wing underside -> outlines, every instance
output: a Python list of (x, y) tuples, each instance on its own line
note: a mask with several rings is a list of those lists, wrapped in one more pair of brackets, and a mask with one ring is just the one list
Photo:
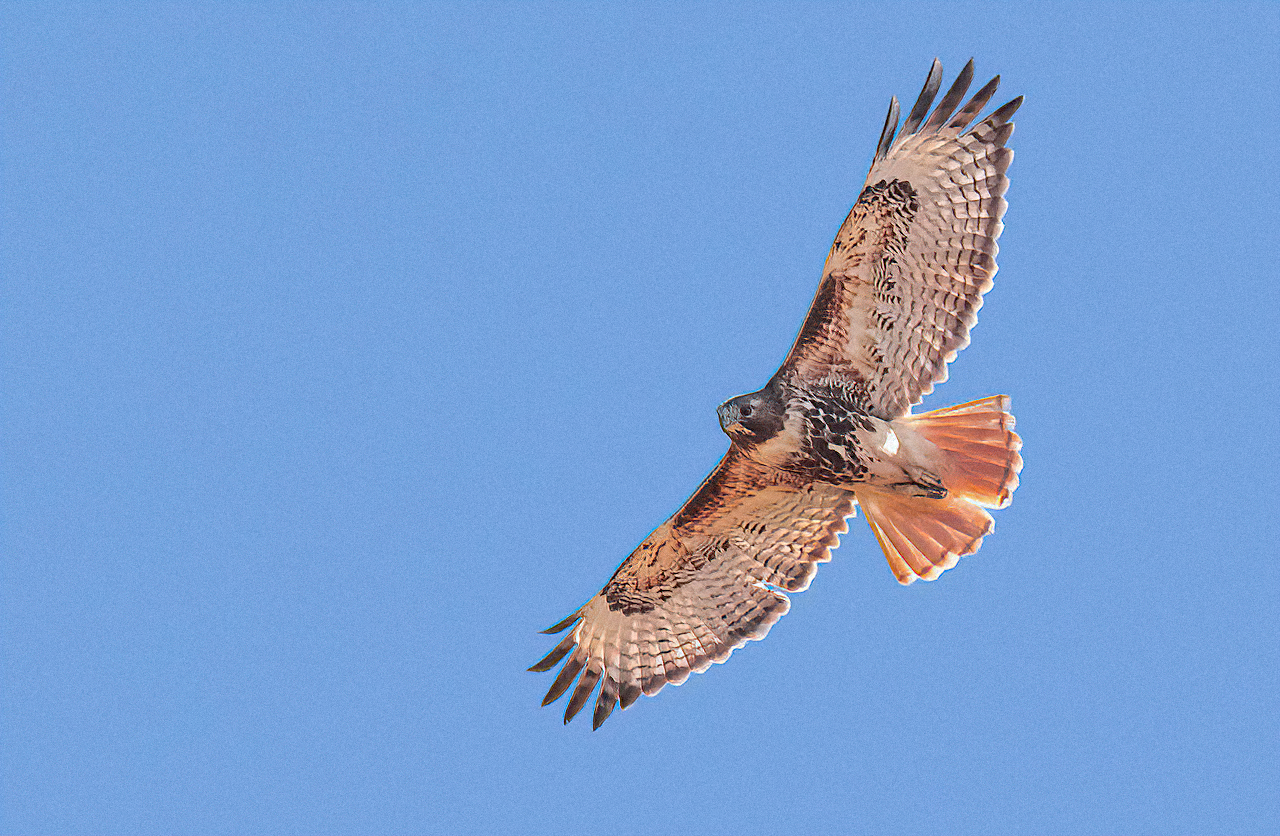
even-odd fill
[(846, 528), (844, 519), (855, 511), (852, 493), (828, 486), (776, 484), (755, 465), (732, 450), (683, 508), (654, 532), (627, 558), (604, 589), (577, 611), (546, 632), (571, 631), (532, 671), (546, 671), (565, 660), (545, 699), (544, 706), (570, 691), (565, 723), (581, 710), (598, 687), (592, 724), (597, 728), (620, 702), (624, 710), (642, 694), (654, 695), (667, 684), (680, 684), (689, 676), (725, 659), (747, 641), (762, 638), (790, 606), (786, 593), (806, 589), (819, 562), (824, 562)]
[(1014, 126), (1009, 120), (1022, 101), (1019, 96), (970, 127), (994, 93), (999, 79), (993, 79), (961, 106), (973, 75), (971, 61), (935, 108), (929, 111), (940, 86), (941, 66), (936, 60), (921, 95), (899, 131), (898, 104), (893, 100), (866, 184), (832, 245), (816, 297), (781, 373), (845, 384), (871, 413), (887, 420), (901, 416), (946, 377), (946, 366), (966, 344), (984, 294), (993, 284), (1012, 151), (1005, 146)]

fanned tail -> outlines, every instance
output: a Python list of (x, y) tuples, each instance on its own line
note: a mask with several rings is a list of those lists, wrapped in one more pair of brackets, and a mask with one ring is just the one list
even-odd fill
[(1009, 411), (1009, 398), (1001, 394), (960, 405), (902, 418), (898, 421), (910, 427), (942, 451), (939, 475), (951, 496), (962, 497), (989, 508), (1002, 508), (1009, 504), (1023, 464), (1019, 451), (1022, 445), (1020, 437), (1014, 432), (1015, 419)]
[(994, 529), (993, 519), (981, 506), (996, 508), (1007, 506), (1017, 485), (1023, 462), (1019, 452), (1021, 445), (1006, 396), (994, 396), (960, 405), (898, 419), (897, 423), (909, 428), (937, 448), (931, 458), (948, 493), (941, 499), (904, 495), (882, 488), (866, 487), (856, 489), (856, 495), (899, 583), (908, 584), (917, 579), (933, 580), (957, 563), (959, 557), (977, 552), (983, 538)]
[(918, 579), (933, 580), (955, 565), (960, 557), (977, 551), (983, 539), (994, 527), (993, 520), (984, 509), (965, 499), (953, 498), (934, 499), (904, 495), (873, 488), (856, 489), (857, 497), (898, 581), (905, 585)]

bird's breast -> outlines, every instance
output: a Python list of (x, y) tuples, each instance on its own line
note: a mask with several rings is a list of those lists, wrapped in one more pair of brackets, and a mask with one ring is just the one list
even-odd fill
[(864, 481), (869, 472), (870, 465), (883, 451), (884, 446), (873, 418), (854, 411), (820, 406), (807, 414), (806, 429), (802, 439), (801, 452), (806, 465), (811, 468), (815, 479), (839, 483)]

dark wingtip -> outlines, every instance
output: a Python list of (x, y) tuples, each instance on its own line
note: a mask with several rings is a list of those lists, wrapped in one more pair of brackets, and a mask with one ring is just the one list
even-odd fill
[(640, 685), (636, 682), (630, 681), (620, 687), (619, 692), (620, 706), (624, 711), (628, 708), (642, 695), (643, 691)]
[(1000, 80), (1000, 76), (996, 75), (973, 96), (947, 125), (947, 129), (958, 130), (963, 130), (978, 114), (987, 103), (998, 87)]
[(891, 97), (890, 105), (874, 157), (875, 160), (883, 159), (887, 154), (896, 132), (899, 116), (899, 103), (896, 97)]
[(1023, 103), (1024, 97), (1020, 95), (995, 110), (988, 119), (993, 125), (998, 125), (1008, 121)]
[(583, 672), (566, 706), (565, 719), (566, 725), (580, 711), (590, 697), (601, 677), (602, 673), (599, 667), (592, 665)]
[(613, 711), (618, 701), (618, 687), (613, 677), (609, 675), (604, 677), (593, 714), (593, 731), (598, 729)]
[(906, 136), (915, 133), (920, 126), (929, 110), (940, 86), (942, 75), (942, 65), (939, 59), (935, 58), (932, 64), (924, 86), (902, 129), (902, 135)]
[(962, 69), (947, 92), (929, 117), (922, 129), (926, 134), (942, 127), (960, 105), (972, 81), (974, 73), (974, 62), (972, 57)]
[(576, 642), (573, 636), (569, 635), (554, 648), (544, 658), (527, 669), (529, 672), (545, 672), (549, 670), (557, 663), (572, 649)]
[(581, 618), (581, 610), (575, 612), (556, 624), (539, 632), (543, 634), (555, 634), (561, 632), (569, 627), (575, 622)]

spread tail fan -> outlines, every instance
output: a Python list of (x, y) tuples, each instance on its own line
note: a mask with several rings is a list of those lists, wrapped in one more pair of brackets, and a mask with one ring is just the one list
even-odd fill
[(1023, 464), (1019, 451), (1022, 445), (1021, 439), (1014, 431), (1015, 419), (1009, 411), (1009, 397), (1001, 395), (899, 419), (901, 423), (914, 430), (942, 451), (939, 474), (950, 495), (962, 497), (989, 508), (1003, 508), (1009, 504)]
[(977, 551), (983, 539), (994, 527), (993, 520), (985, 510), (966, 499), (914, 497), (868, 488), (856, 490), (857, 497), (898, 581), (906, 586), (918, 579), (933, 580), (955, 565), (960, 557)]
[(899, 419), (899, 423), (915, 431), (940, 451), (935, 460), (948, 495), (942, 499), (908, 496), (870, 488), (857, 489), (857, 496), (899, 582), (907, 585), (918, 578), (933, 580), (955, 564), (960, 557), (977, 551), (983, 539), (994, 527), (992, 519), (982, 507), (999, 508), (1008, 505), (1022, 467), (1021, 440), (1015, 431), (1007, 396), (994, 396), (960, 405)]

